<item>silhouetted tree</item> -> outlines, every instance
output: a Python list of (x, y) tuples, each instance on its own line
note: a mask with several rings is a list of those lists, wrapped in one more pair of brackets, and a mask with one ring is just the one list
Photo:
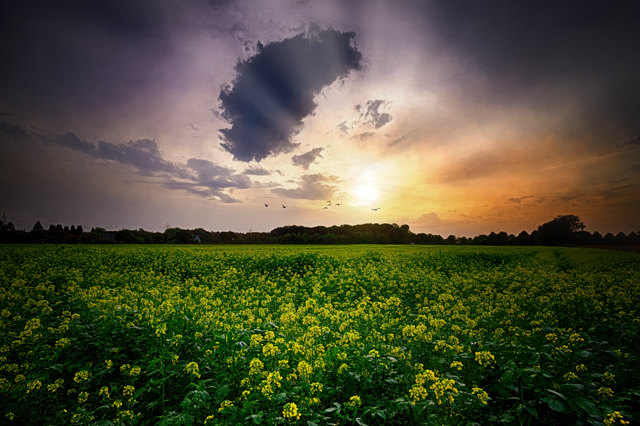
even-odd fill
[(597, 231), (596, 231), (592, 234), (591, 239), (591, 244), (596, 245), (601, 245), (604, 243), (603, 240), (603, 236)]
[(607, 233), (603, 238), (603, 244), (606, 245), (614, 245), (616, 244), (616, 240), (615, 236), (611, 233)]
[(573, 215), (566, 215), (562, 216), (559, 216), (551, 221), (539, 226), (538, 229), (538, 241), (544, 245), (556, 245), (571, 244), (575, 243), (576, 237), (579, 231), (582, 231), (585, 227), (578, 217)]
[(44, 227), (41, 225), (40, 221), (37, 221), (34, 225), (32, 229), (32, 232), (42, 232), (44, 231)]

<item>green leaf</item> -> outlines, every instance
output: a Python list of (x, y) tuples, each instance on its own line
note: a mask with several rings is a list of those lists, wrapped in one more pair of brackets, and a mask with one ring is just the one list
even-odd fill
[(335, 407), (330, 407), (332, 408), (328, 408), (324, 410), (325, 413), (329, 413), (333, 412), (337, 410), (339, 410), (339, 408)]
[(551, 409), (558, 412), (564, 412), (565, 410), (564, 404), (559, 400), (555, 399), (551, 397), (547, 397), (542, 400), (546, 402), (550, 409)]
[(553, 390), (549, 389), (546, 389), (546, 391), (552, 394), (560, 397), (561, 398), (566, 400), (566, 397), (562, 394)]
[(143, 393), (147, 391), (147, 389), (143, 387), (143, 388), (138, 389), (134, 394), (133, 397), (133, 399), (135, 399)]
[(583, 410), (588, 414), (592, 416), (601, 416), (600, 410), (596, 406), (592, 400), (583, 397), (579, 397), (572, 400), (575, 404), (577, 406)]
[(223, 385), (223, 386), (219, 388), (216, 392), (215, 396), (216, 398), (216, 402), (218, 403), (222, 402), (229, 393), (230, 389), (228, 385)]
[(261, 423), (263, 415), (261, 411), (260, 413), (254, 414), (245, 418), (245, 420), (252, 419), (254, 423), (254, 424), (258, 425)]
[(369, 426), (361, 420), (361, 418), (356, 418), (356, 423), (361, 426)]
[(514, 375), (514, 371), (512, 370), (508, 370), (502, 375), (501, 380), (504, 382), (508, 382), (512, 381)]

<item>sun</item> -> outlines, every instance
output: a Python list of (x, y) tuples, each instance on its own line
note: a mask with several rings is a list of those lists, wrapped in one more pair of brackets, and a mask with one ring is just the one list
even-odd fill
[(377, 199), (378, 197), (378, 193), (375, 188), (374, 188), (370, 186), (364, 186), (354, 190), (354, 194), (358, 199), (366, 201), (372, 201)]

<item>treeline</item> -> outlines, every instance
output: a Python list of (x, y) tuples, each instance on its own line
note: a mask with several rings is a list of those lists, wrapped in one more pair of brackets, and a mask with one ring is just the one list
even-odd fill
[(12, 223), (0, 223), (0, 243), (98, 244), (111, 244), (115, 243), (132, 244), (414, 244), (437, 245), (555, 245), (640, 245), (640, 231), (627, 234), (620, 232), (615, 235), (608, 233), (603, 236), (598, 232), (591, 233), (584, 230), (585, 226), (576, 215), (557, 216), (551, 221), (541, 225), (531, 233), (523, 231), (517, 235), (502, 232), (479, 235), (473, 238), (450, 236), (445, 238), (439, 235), (411, 232), (409, 225), (385, 224), (372, 224), (306, 227), (293, 225), (275, 228), (270, 232), (255, 232), (241, 233), (229, 231), (223, 232), (211, 232), (201, 228), (193, 229), (169, 228), (162, 232), (151, 232), (143, 229), (111, 231), (98, 227), (86, 233), (81, 225), (75, 226), (50, 225), (48, 229), (44, 228), (38, 220), (31, 231), (16, 230)]

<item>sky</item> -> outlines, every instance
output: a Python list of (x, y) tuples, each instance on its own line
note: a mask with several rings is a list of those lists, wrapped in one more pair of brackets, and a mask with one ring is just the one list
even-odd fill
[(34, 223), (127, 229), (165, 230), (166, 226), (217, 231), (267, 231), (283, 225), (323, 226), (370, 223), (409, 224), (412, 231), (465, 237), (502, 231), (510, 233), (528, 232), (559, 215), (576, 214), (591, 232), (640, 231), (640, 1), (400, 0), (93, 0), (34, 1), (5, 3), (0, 21), (0, 208), (17, 228), (30, 230)]

